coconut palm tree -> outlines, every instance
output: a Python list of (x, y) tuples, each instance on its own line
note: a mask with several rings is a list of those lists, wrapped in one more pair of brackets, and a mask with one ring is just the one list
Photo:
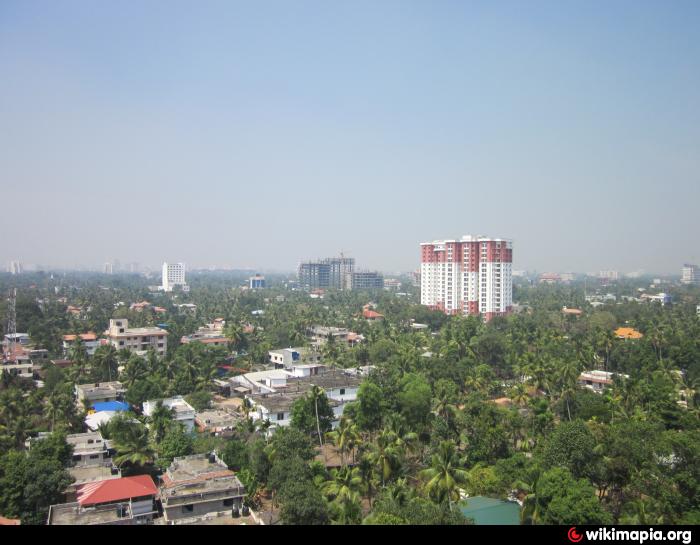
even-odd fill
[(397, 446), (397, 437), (395, 433), (388, 429), (383, 429), (374, 443), (370, 446), (369, 459), (377, 469), (383, 487), (387, 483), (400, 467), (400, 450)]
[(102, 379), (105, 377), (111, 382), (117, 375), (117, 371), (119, 364), (118, 356), (116, 348), (110, 344), (97, 348), (93, 356), (92, 364), (96, 375)]
[(113, 437), (113, 446), (118, 453), (114, 460), (119, 467), (126, 463), (141, 466), (152, 463), (154, 456), (154, 450), (150, 442), (148, 431), (142, 424), (131, 423)]
[(152, 432), (155, 442), (159, 444), (165, 435), (165, 434), (172, 424), (174, 415), (173, 409), (164, 405), (162, 400), (158, 400), (154, 409), (149, 418)]
[(341, 457), (341, 465), (345, 465), (345, 454), (349, 451), (353, 453), (353, 463), (354, 461), (354, 449), (360, 439), (360, 434), (356, 424), (354, 424), (348, 417), (342, 417), (339, 425), (337, 429), (330, 432), (326, 433), (326, 438), (330, 440), (340, 451)]
[(346, 465), (339, 469), (332, 469), (330, 473), (330, 479), (321, 484), (321, 492), (332, 502), (331, 506), (337, 514), (334, 518), (336, 522), (343, 524), (350, 524), (358, 522), (361, 516), (360, 499), (359, 491), (362, 485), (362, 480), (359, 468), (350, 468)]
[(451, 510), (453, 503), (460, 500), (460, 485), (467, 484), (469, 475), (467, 471), (459, 467), (459, 461), (454, 442), (450, 440), (441, 442), (437, 451), (432, 457), (430, 467), (422, 471), (420, 475), (425, 481), (425, 489), (429, 497), (439, 503), (447, 501)]

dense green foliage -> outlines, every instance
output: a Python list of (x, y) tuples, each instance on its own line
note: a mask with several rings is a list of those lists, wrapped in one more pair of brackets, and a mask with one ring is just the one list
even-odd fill
[[(20, 276), (17, 304), (18, 329), (60, 357), (62, 334), (105, 330), (110, 317), (127, 317), (134, 327), (167, 323), (169, 348), (165, 359), (150, 353), (142, 357), (106, 346), (89, 358), (78, 342), (67, 355), (74, 365), (64, 370), (48, 364), (42, 373), (44, 385), (3, 375), (0, 387), (0, 514), (43, 523), (48, 505), (61, 501), (68, 461), (59, 444), (26, 452), (23, 441), (40, 431), (81, 432), (84, 410), (73, 403), (74, 384), (119, 378), (127, 387), (126, 401), (138, 407), (144, 400), (182, 394), (199, 410), (215, 402), (215, 378), (264, 368), (267, 352), (273, 348), (308, 345), (307, 329), (314, 325), (347, 327), (366, 339), (352, 348), (331, 341), (320, 348), (327, 364), (339, 368), (374, 367), (334, 430), (332, 406), (323, 390), (315, 389), (294, 403), (291, 427), (272, 430), (271, 423), (253, 419), (249, 405), (240, 408), (241, 423), (230, 438), (185, 433), (162, 406), (148, 419), (134, 412), (112, 420), (103, 431), (117, 449), (115, 460), (126, 474), (157, 471), (177, 456), (216, 450), (246, 486), (248, 504), (289, 524), (466, 524), (459, 507), (465, 494), (518, 499), (524, 524), (680, 524), (700, 520), (700, 440), (698, 385), (700, 378), (700, 323), (695, 310), (700, 294), (690, 287), (669, 287), (675, 302), (669, 306), (621, 300), (649, 288), (648, 283), (625, 281), (606, 287), (619, 300), (595, 308), (585, 301), (583, 286), (516, 285), (515, 297), (525, 311), (485, 323), (474, 317), (446, 316), (417, 305), (417, 291), (409, 285), (402, 296), (389, 292), (329, 292), (321, 300), (283, 287), (280, 278), (268, 290), (252, 291), (236, 288), (244, 278), (211, 274), (192, 277), (190, 294), (149, 293), (146, 280), (136, 276), (73, 275), (50, 278), (46, 275)], [(201, 343), (180, 344), (179, 339), (216, 318), (225, 318), (229, 347), (209, 348)], [(619, 373), (611, 386), (598, 394), (577, 385), (580, 372), (593, 368)], [(129, 304), (144, 299), (165, 308), (165, 313), (129, 311)], [(361, 317), (362, 307), (371, 300), (386, 319), (371, 323)], [(617, 339), (613, 331), (620, 326), (637, 328), (644, 336), (637, 340)], [(329, 447), (339, 456), (340, 464), (325, 467)], [(580, 317), (562, 314), (563, 306), (582, 308)], [(196, 311), (183, 311), (175, 304), (196, 303)], [(67, 303), (82, 308), (80, 315), (66, 313)], [(412, 329), (413, 321), (428, 325), (428, 329)], [(8, 277), (0, 277), (0, 290), (7, 287)]]

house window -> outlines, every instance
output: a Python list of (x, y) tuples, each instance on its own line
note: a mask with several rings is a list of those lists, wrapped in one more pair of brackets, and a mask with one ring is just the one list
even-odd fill
[(340, 390), (340, 395), (345, 395), (345, 390), (346, 389), (342, 388)]
[(193, 511), (193, 505), (186, 505), (182, 506), (182, 513), (192, 513)]
[(284, 412), (281, 412), (277, 413), (277, 420), (279, 421), (284, 420)]
[(223, 506), (226, 507), (232, 507), (234, 503), (234, 499), (232, 498), (228, 498), (223, 500)]

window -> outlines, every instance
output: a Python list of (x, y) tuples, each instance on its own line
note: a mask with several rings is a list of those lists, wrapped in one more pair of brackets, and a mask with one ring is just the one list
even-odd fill
[(345, 390), (346, 389), (342, 388), (340, 390), (340, 395), (345, 395)]
[(281, 412), (277, 413), (277, 420), (279, 421), (284, 420), (284, 412)]
[(193, 511), (193, 505), (186, 505), (182, 506), (182, 513), (192, 513)]

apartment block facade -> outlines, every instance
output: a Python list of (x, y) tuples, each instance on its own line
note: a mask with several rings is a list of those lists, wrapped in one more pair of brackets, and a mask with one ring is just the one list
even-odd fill
[(305, 289), (348, 289), (347, 281), (348, 275), (354, 273), (355, 263), (355, 259), (342, 256), (338, 258), (328, 258), (315, 261), (305, 262), (300, 264), (298, 270), (298, 280), (301, 287)]
[(682, 268), (681, 275), (681, 283), (688, 285), (700, 284), (700, 269), (697, 265), (691, 264), (684, 264)]
[(117, 350), (128, 349), (133, 351), (140, 355), (145, 354), (149, 348), (153, 348), (159, 356), (164, 356), (167, 351), (167, 339), (168, 333), (166, 330), (156, 327), (128, 328), (128, 319), (110, 319), (109, 329), (104, 333), (108, 340)]
[(421, 304), (448, 314), (482, 315), (487, 321), (494, 317), (510, 314), (512, 308), (512, 240), (484, 237), (465, 236), (458, 240), (444, 240), (421, 243)]
[(162, 287), (163, 291), (170, 292), (177, 286), (181, 287), (183, 291), (188, 291), (189, 287), (187, 286), (185, 277), (186, 273), (186, 267), (184, 263), (169, 263), (163, 263), (162, 272)]

